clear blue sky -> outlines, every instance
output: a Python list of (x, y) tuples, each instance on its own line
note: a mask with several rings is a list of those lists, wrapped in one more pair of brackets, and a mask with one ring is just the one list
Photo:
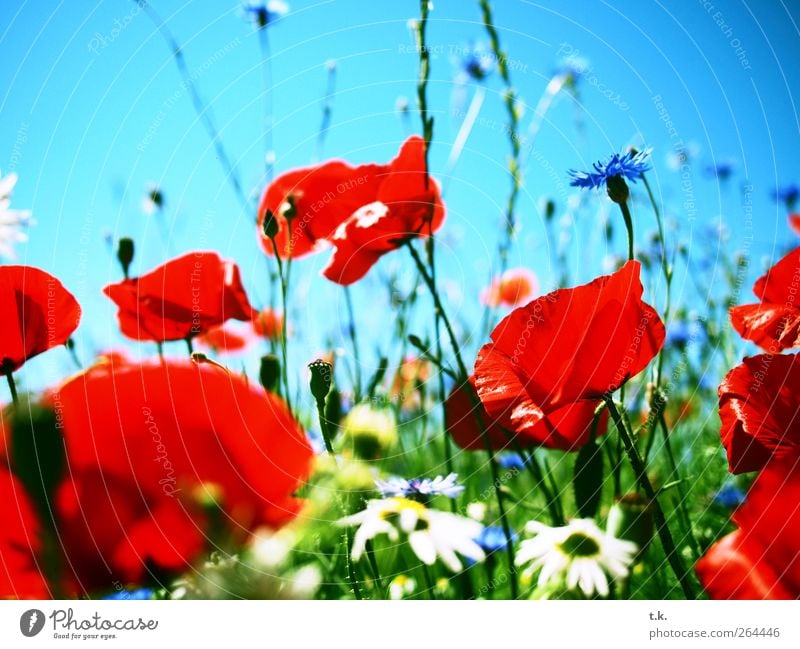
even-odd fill
[[(769, 197), (776, 184), (800, 180), (800, 125), (794, 88), (800, 87), (800, 7), (795, 1), (582, 2), (495, 0), (496, 21), (516, 89), (526, 105), (524, 129), (559, 59), (566, 51), (587, 58), (592, 68), (580, 86), (580, 108), (565, 95), (551, 108), (528, 167), (517, 213), (522, 228), (511, 264), (530, 266), (550, 289), (553, 259), (538, 206), (541, 195), (553, 196), (564, 213), (566, 173), (632, 143), (655, 146), (652, 180), (678, 230), (669, 236), (694, 245), (708, 238), (707, 224), (723, 220), (733, 234), (720, 253), (731, 255), (743, 245), (745, 218), (739, 185), (753, 183), (754, 238), (748, 249), (755, 270), (792, 242), (783, 211)], [(144, 271), (178, 252), (205, 247), (238, 260), (252, 301), (262, 306), (268, 298), (264, 259), (256, 243), (252, 213), (244, 213), (231, 190), (166, 45), (148, 17), (129, 0), (89, 3), (6, 0), (0, 4), (0, 169), (20, 174), (12, 205), (31, 209), (36, 221), (28, 244), (19, 248), (19, 260), (57, 274), (83, 305), (86, 316), (77, 336), (80, 354), (124, 343), (116, 328), (113, 305), (101, 294), (102, 285), (119, 279), (119, 270), (103, 239), (133, 235), (139, 248), (133, 271)], [(325, 61), (337, 61), (337, 84), (324, 155), (356, 161), (389, 160), (407, 132), (394, 107), (398, 96), (408, 97), (414, 109), (417, 59), (407, 21), (419, 13), (413, 0), (382, 2), (293, 0), (287, 16), (269, 27), (273, 147), (279, 172), (312, 161), (326, 79)], [(241, 17), (236, 0), (152, 0), (179, 42), (247, 190), (258, 191), (264, 158), (264, 74), (257, 31)], [(496, 74), (489, 79), (487, 97), (447, 192), (448, 219), (441, 237), (442, 280), (451, 287), (453, 312), (466, 327), (477, 328), (481, 314), (476, 298), (491, 269), (508, 189), (502, 86)], [(472, 41), (486, 41), (476, 1), (436, 0), (428, 28), (432, 57), (430, 104), (436, 120), (432, 159), (433, 173), (442, 171), (461, 121), (454, 113), (461, 93), (468, 103), (475, 87), (458, 90), (454, 54)], [(344, 347), (342, 292), (318, 275), (328, 256), (324, 253), (294, 266), (296, 360), (308, 360), (328, 336)], [(390, 343), (382, 279), (392, 270), (412, 271), (404, 252), (387, 256), (353, 292), (367, 347), (387, 349)], [(605, 250), (593, 212), (602, 210), (605, 200), (594, 200), (568, 232), (573, 281), (587, 281), (598, 273)], [(664, 163), (673, 141), (662, 119), (667, 111), (677, 138), (697, 143), (699, 156), (686, 189), (694, 196), (697, 220), (689, 220), (679, 176)], [(65, 351), (55, 351), (28, 365), (23, 380), (31, 385), (49, 382), (71, 368)], [(155, 219), (141, 214), (140, 203), (146, 182), (153, 180), (164, 188), (169, 245)], [(729, 157), (737, 162), (736, 176), (725, 187), (701, 173), (704, 166)], [(653, 229), (652, 218), (644, 203), (635, 210), (642, 234)], [(678, 300), (691, 301), (691, 291), (682, 279), (677, 284)], [(420, 119), (412, 112), (409, 124), (418, 133)]]

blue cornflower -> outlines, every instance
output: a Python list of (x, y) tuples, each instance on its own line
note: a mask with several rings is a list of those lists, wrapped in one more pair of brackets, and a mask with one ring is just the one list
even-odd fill
[(525, 465), (524, 460), (520, 454), (516, 453), (505, 453), (498, 456), (497, 459), (499, 466), (505, 469), (517, 469), (521, 470)]
[(704, 331), (701, 325), (696, 320), (672, 320), (667, 327), (666, 344), (682, 349), (692, 342), (697, 341), (703, 337)]
[(262, 0), (249, 0), (243, 4), (242, 9), (244, 16), (256, 25), (260, 29), (264, 28), (276, 20), (286, 15), (289, 10), (288, 4), (282, 0), (270, 0), (266, 2)]
[(393, 497), (401, 497), (423, 499), (439, 495), (445, 496), (449, 498), (455, 498), (464, 491), (464, 486), (457, 484), (457, 473), (452, 473), (446, 476), (438, 476), (433, 479), (426, 478), (422, 479), (418, 478), (409, 480), (398, 477), (392, 477), (387, 480), (376, 480), (375, 485), (384, 498)]
[(103, 597), (104, 600), (149, 600), (153, 599), (154, 593), (153, 589), (143, 588), (132, 590), (133, 591), (123, 590), (117, 591)]
[[(508, 540), (502, 527), (496, 526), (487, 526), (482, 530), (480, 535), (474, 540), (487, 554), (505, 549), (508, 544)], [(517, 535), (512, 530), (511, 537), (512, 544), (518, 539)]]
[(651, 168), (648, 161), (653, 148), (649, 148), (637, 152), (630, 150), (625, 153), (615, 153), (606, 162), (597, 162), (593, 164), (594, 172), (588, 172), (569, 170), (571, 186), (594, 189), (607, 185), (609, 179), (616, 178), (624, 178), (634, 182), (641, 178), (643, 174)]
[(776, 201), (784, 204), (788, 210), (792, 210), (800, 198), (800, 186), (793, 183), (779, 187), (773, 192), (773, 197)]
[(491, 74), (494, 68), (494, 57), (486, 48), (483, 44), (479, 43), (480, 44), (470, 45), (459, 51), (460, 57), (458, 60), (459, 73), (457, 81), (463, 81), (467, 79), (471, 79), (475, 81), (483, 81)]
[(709, 176), (716, 177), (721, 181), (726, 181), (732, 176), (736, 168), (736, 162), (731, 159), (720, 159), (715, 164), (707, 165), (706, 168), (706, 172)]
[(741, 505), (745, 498), (745, 495), (743, 491), (733, 483), (727, 483), (721, 487), (713, 499), (714, 503), (725, 508), (732, 509)]

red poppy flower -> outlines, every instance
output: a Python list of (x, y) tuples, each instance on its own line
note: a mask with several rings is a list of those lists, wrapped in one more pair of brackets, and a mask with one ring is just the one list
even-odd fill
[(790, 227), (796, 234), (800, 235), (800, 213), (791, 213), (788, 217)]
[(738, 473), (760, 470), (771, 458), (800, 457), (800, 355), (762, 355), (745, 358), (742, 364), (730, 371), (719, 387), (719, 407), (722, 424), (721, 433), (722, 442), (727, 451), (731, 473)]
[(338, 226), (360, 207), (375, 200), (379, 175), (387, 173), (388, 165), (368, 164), (354, 167), (342, 161), (335, 160), (316, 166), (294, 170), (280, 175), (267, 188), (261, 200), (258, 212), (258, 225), (259, 239), (265, 252), (270, 255), (275, 255), (271, 240), (263, 236), (263, 224), (268, 210), (272, 213), (278, 225), (275, 242), (283, 258), (298, 258), (315, 251), (319, 243), (332, 236)]
[(21, 367), (27, 360), (52, 348), (64, 344), (77, 327), (81, 314), (80, 306), (71, 293), (66, 290), (58, 279), (46, 272), (32, 266), (0, 266), (0, 301), (4, 309), (3, 316), (0, 320), (0, 374), (13, 372)]
[(370, 164), (354, 167), (340, 161), (332, 161), (319, 166), (292, 171), (278, 177), (266, 190), (259, 208), (258, 224), (261, 243), (267, 254), (275, 254), (271, 241), (263, 236), (262, 230), (267, 211), (272, 213), (278, 225), (275, 241), (283, 257), (299, 257), (314, 251), (324, 243), (331, 243), (336, 249), (323, 274), (336, 283), (349, 284), (361, 278), (383, 254), (398, 247), (404, 239), (425, 235), (430, 227), (434, 231), (440, 227), (444, 217), (444, 208), (436, 183), (431, 178), (426, 182), (424, 140), (417, 135), (405, 140), (396, 158), (386, 165)]
[(48, 587), (40, 572), (37, 556), (41, 549), (38, 519), (31, 503), (20, 482), (4, 468), (0, 467), (0, 544), (0, 599), (40, 599), (49, 597)]
[[(514, 449), (517, 445), (523, 448), (539, 446), (567, 451), (577, 450), (591, 440), (595, 409), (601, 403), (597, 401), (581, 401), (563, 406), (543, 416), (534, 424), (520, 429), (516, 434), (512, 432), (514, 424), (507, 415), (495, 420), (489, 416), (480, 401), (476, 401), (468, 392), (474, 388), (462, 385), (452, 391), (445, 404), (445, 425), (447, 431), (458, 445), (467, 450), (486, 450), (478, 418), (479, 416), (493, 450)], [(598, 419), (595, 438), (607, 433), (608, 413), (605, 409)]]
[(274, 341), (280, 339), (282, 335), (283, 319), (282, 313), (266, 307), (255, 315), (252, 322), (253, 329), (257, 335), (267, 340)]
[(231, 261), (223, 260), (214, 252), (194, 252), (173, 259), (142, 276), (106, 286), (103, 290), (119, 307), (118, 316), (122, 333), (131, 339), (161, 342), (191, 338), (222, 324), (229, 319), (249, 321), (255, 313), (249, 302), (242, 284), (238, 266)]
[(205, 333), (200, 335), (197, 339), (198, 343), (203, 347), (222, 354), (236, 353), (245, 350), (252, 341), (252, 333), (235, 329), (228, 325), (223, 326), (210, 329)]
[(500, 277), (493, 280), (489, 287), (484, 290), (481, 295), (481, 302), (487, 306), (494, 308), (501, 306), (516, 307), (526, 303), (535, 297), (539, 290), (539, 282), (535, 274), (526, 268), (509, 269)]
[(425, 147), (423, 139), (414, 135), (404, 143), (397, 157), (391, 162), (387, 171), (378, 177), (377, 192), (371, 202), (363, 204), (338, 227), (330, 240), (336, 249), (322, 274), (335, 283), (349, 285), (363, 277), (381, 256), (399, 247), (406, 240), (438, 230), (444, 220), (445, 212), (436, 181), (429, 177), (426, 184), (425, 162)]
[(75, 594), (108, 587), (113, 580), (138, 584), (148, 570), (175, 571), (188, 568), (208, 547), (207, 534), (215, 541), (237, 539), (260, 525), (278, 526), (295, 516), (299, 503), (292, 494), (308, 476), (312, 453), (302, 430), (279, 399), (247, 383), (244, 379), (207, 364), (172, 361), (160, 363), (130, 364), (118, 368), (100, 364), (70, 380), (49, 397), (63, 427), (70, 477), (56, 492), (57, 524), (67, 561), (74, 573), (64, 589)]
[(732, 324), (742, 337), (755, 343), (767, 352), (774, 353), (786, 349), (800, 347), (800, 248), (797, 248), (784, 257), (756, 282), (753, 290), (761, 303), (731, 307), (730, 312)]
[(745, 502), (733, 516), (739, 528), (711, 547), (696, 565), (695, 569), (704, 588), (713, 599), (800, 599), (800, 555), (797, 551), (797, 534), (800, 529), (800, 463), (794, 459), (790, 461), (778, 460), (769, 463), (759, 475), (752, 487)]
[[(516, 435), (532, 437), (542, 442), (541, 425), (546, 419), (555, 429), (569, 421), (572, 431), (576, 421), (586, 421), (586, 415), (605, 395), (615, 391), (630, 378), (643, 370), (663, 346), (665, 335), (664, 326), (655, 310), (641, 300), (643, 289), (639, 278), (640, 264), (631, 260), (614, 274), (601, 277), (586, 285), (555, 291), (511, 312), (491, 333), (492, 342), (481, 348), (475, 365), (474, 382), (478, 395), (489, 416), (499, 421)], [(574, 443), (574, 434), (568, 440)]]

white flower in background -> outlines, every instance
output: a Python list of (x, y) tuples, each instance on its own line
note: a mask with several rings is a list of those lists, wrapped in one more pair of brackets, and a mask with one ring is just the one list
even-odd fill
[(481, 523), (486, 518), (487, 510), (488, 509), (485, 503), (481, 502), (472, 502), (467, 506), (466, 511), (468, 517)]
[(539, 570), (538, 585), (541, 587), (563, 578), (568, 589), (572, 590), (578, 587), (588, 598), (596, 593), (604, 597), (609, 594), (609, 575), (613, 578), (623, 578), (627, 576), (637, 550), (635, 543), (619, 539), (601, 530), (592, 519), (577, 519), (569, 522), (566, 526), (553, 528), (534, 521), (527, 523), (526, 530), (533, 538), (522, 541), (516, 556), (517, 565), (531, 564), (521, 574), (529, 577)]
[(12, 191), (18, 179), (17, 173), (11, 173), (4, 177), (0, 173), (0, 258), (16, 259), (14, 245), (27, 241), (27, 236), (22, 230), (32, 224), (30, 210), (11, 210), (10, 205)]
[(416, 588), (416, 581), (412, 578), (405, 575), (398, 575), (389, 583), (389, 597), (393, 600), (400, 600), (413, 594)]
[(359, 525), (354, 537), (352, 551), (352, 559), (357, 562), (364, 553), (368, 541), (379, 535), (385, 535), (393, 542), (407, 540), (414, 554), (426, 565), (433, 565), (438, 557), (451, 571), (458, 572), (463, 568), (458, 553), (478, 563), (485, 558), (485, 554), (475, 540), (482, 532), (482, 525), (476, 521), (447, 512), (430, 509), (421, 503), (402, 497), (393, 497), (385, 499), (368, 501), (366, 509), (356, 514), (340, 519), (339, 525)]
[(304, 600), (313, 598), (322, 583), (322, 573), (318, 566), (311, 563), (300, 568), (289, 574), (288, 579), (288, 583), (283, 592), (286, 599), (291, 599)]
[(411, 498), (430, 497), (441, 495), (451, 498), (455, 498), (463, 492), (465, 487), (457, 483), (458, 474), (452, 473), (446, 476), (438, 476), (433, 479), (426, 478), (409, 480), (398, 477), (392, 477), (387, 480), (376, 480), (375, 483), (378, 490), (384, 498), (399, 496)]

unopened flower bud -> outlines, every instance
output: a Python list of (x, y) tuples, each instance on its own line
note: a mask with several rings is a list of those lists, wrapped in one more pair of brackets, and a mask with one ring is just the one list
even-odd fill
[(267, 209), (262, 227), (263, 229), (264, 236), (271, 240), (274, 239), (278, 232), (279, 228), (277, 220), (274, 214), (271, 210)]
[(134, 257), (135, 248), (134, 245), (134, 241), (130, 238), (124, 237), (119, 240), (117, 251), (117, 258), (122, 268), (125, 279), (129, 278), (129, 269)]
[(324, 401), (331, 388), (332, 382), (332, 365), (325, 361), (318, 359), (308, 365), (310, 372), (310, 389), (312, 394), (317, 401)]
[(606, 181), (607, 191), (609, 198), (614, 202), (621, 205), (626, 203), (630, 195), (629, 189), (623, 176), (619, 175), (609, 176)]
[(281, 375), (280, 362), (278, 358), (275, 354), (267, 354), (261, 357), (259, 376), (260, 382), (264, 389), (270, 392), (275, 392)]

